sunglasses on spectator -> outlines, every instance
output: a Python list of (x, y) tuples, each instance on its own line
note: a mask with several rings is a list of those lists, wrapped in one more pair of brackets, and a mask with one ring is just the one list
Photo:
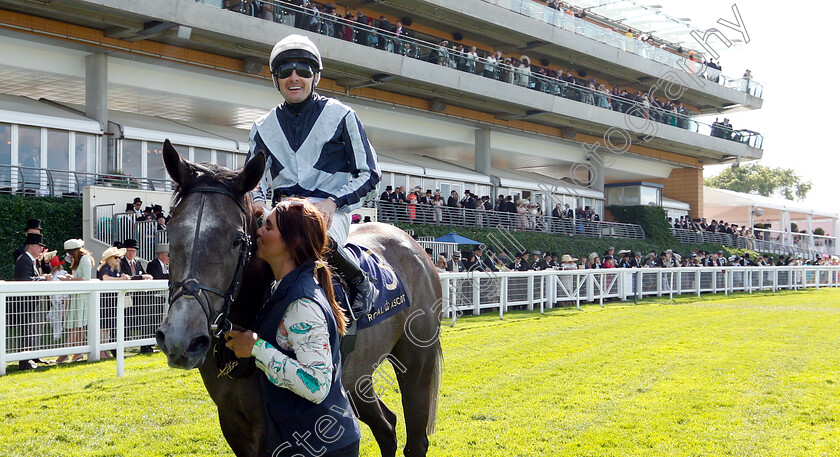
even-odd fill
[(275, 75), (280, 79), (284, 79), (290, 77), (293, 71), (296, 71), (299, 77), (304, 78), (311, 78), (314, 76), (314, 72), (311, 66), (307, 63), (296, 61), (282, 63), (276, 70)]

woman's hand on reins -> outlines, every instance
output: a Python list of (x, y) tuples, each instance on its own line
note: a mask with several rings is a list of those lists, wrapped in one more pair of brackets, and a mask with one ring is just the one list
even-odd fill
[(258, 338), (257, 334), (248, 330), (243, 331), (231, 330), (225, 334), (226, 346), (233, 351), (238, 358), (247, 358), (252, 356), (252, 349)]

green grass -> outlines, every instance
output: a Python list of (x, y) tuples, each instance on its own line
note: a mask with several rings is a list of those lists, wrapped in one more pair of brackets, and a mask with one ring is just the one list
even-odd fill
[[(445, 361), (437, 433), (431, 437), (431, 456), (828, 456), (840, 453), (840, 290), (827, 290), (732, 296), (683, 297), (674, 302), (660, 299), (631, 304), (586, 305), (582, 310), (556, 309), (541, 315), (535, 312), (513, 312), (500, 321), (497, 314), (463, 318), (442, 333)], [(231, 455), (217, 426), (214, 406), (205, 393), (198, 373), (168, 369), (162, 355), (128, 357), (125, 377), (116, 379), (114, 361), (56, 367), (38, 372), (11, 373), (0, 379), (0, 456), (178, 456)], [(386, 402), (401, 416), (397, 389), (380, 378), (378, 385)], [(363, 425), (362, 456), (378, 456), (377, 447)]]

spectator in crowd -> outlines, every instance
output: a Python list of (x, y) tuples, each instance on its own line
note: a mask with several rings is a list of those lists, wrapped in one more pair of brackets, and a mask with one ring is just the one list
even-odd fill
[(434, 221), (435, 225), (440, 225), (444, 219), (442, 218), (443, 212), (444, 202), (439, 190), (436, 190), (431, 203), (433, 210)]
[(452, 255), (452, 259), (447, 262), (446, 267), (446, 271), (453, 272), (462, 272), (467, 270), (461, 260), (461, 251), (455, 250)]
[(601, 260), (599, 256), (596, 252), (589, 253), (588, 259), (586, 265), (586, 269), (598, 269), (602, 268)]
[(437, 272), (441, 273), (446, 272), (446, 264), (447, 262), (445, 257), (443, 254), (439, 254), (435, 263), (435, 267)]
[[(122, 259), (126, 253), (126, 248), (119, 248), (112, 246), (107, 249), (103, 252), (97, 272), (97, 278), (104, 281), (117, 280), (128, 280), (133, 279), (129, 275), (122, 272), (120, 265)], [(100, 314), (101, 320), (100, 337), (102, 342), (109, 342), (113, 337), (112, 333), (116, 326), (116, 296), (109, 296), (102, 299), (101, 304), (102, 304)], [(103, 359), (111, 356), (104, 351), (100, 351), (100, 358)]]
[(497, 264), (495, 254), (492, 250), (488, 250), (484, 259), (483, 260), (484, 271), (494, 272), (498, 272)]
[[(53, 342), (58, 342), (61, 338), (63, 331), (63, 322), (64, 316), (69, 300), (69, 295), (65, 294), (54, 294), (49, 297), (50, 306), (46, 319), (47, 323), (50, 325)], [(56, 251), (51, 251), (49, 263), (51, 269), (48, 280), (55, 281), (60, 281), (67, 273), (62, 266), (66, 263), (56, 255)]]
[[(27, 220), (24, 234), (24, 238), (31, 234), (37, 234), (42, 235), (41, 220), (39, 219), (33, 218)], [(17, 261), (20, 256), (26, 251), (26, 245), (24, 244), (14, 250), (12, 260), (13, 263)], [(40, 261), (38, 266), (39, 272), (44, 273), (50, 271), (49, 267), (50, 266), (43, 261)]]
[(169, 245), (165, 243), (161, 243), (157, 245), (155, 252), (157, 258), (149, 262), (147, 266), (147, 274), (153, 278), (151, 279), (162, 280), (169, 280)]
[(135, 216), (136, 220), (143, 220), (144, 216), (143, 211), (143, 203), (141, 197), (135, 197), (132, 206), (132, 210)]
[(531, 270), (536, 271), (543, 271), (548, 269), (548, 265), (546, 261), (542, 258), (541, 251), (535, 250), (531, 252), (532, 257), (532, 261), (530, 266)]
[(509, 265), (509, 269), (515, 271), (529, 271), (530, 267), (526, 259), (523, 257), (528, 255), (521, 253), (516, 253), (513, 261)]
[(431, 248), (424, 248), (424, 250), (428, 257), (431, 263), (432, 262), (434, 265), (434, 257), (433, 249)]
[(562, 270), (574, 270), (578, 269), (577, 264), (578, 259), (573, 257), (570, 254), (566, 253), (561, 257), (561, 261), (560, 268)]
[[(25, 296), (10, 300), (9, 313), (9, 322), (13, 328), (19, 329), (19, 351), (27, 351), (35, 349), (37, 332), (38, 312), (40, 297), (36, 296)], [(44, 281), (49, 276), (40, 272), (40, 262), (43, 256), (45, 246), (42, 240), (42, 235), (38, 233), (28, 233), (24, 245), (24, 252), (15, 261), (13, 280), (18, 281)], [(19, 361), (19, 370), (38, 369), (38, 363), (43, 363), (42, 359), (34, 358)]]
[[(64, 249), (70, 259), (70, 268), (71, 274), (61, 278), (68, 281), (88, 281), (92, 278), (94, 261), (90, 252), (84, 248), (84, 241), (80, 239), (69, 239), (64, 242)], [(85, 297), (74, 295), (70, 301), (65, 313), (65, 327), (68, 331), (68, 344), (72, 346), (82, 345), (85, 337), (88, 318), (88, 301)], [(71, 362), (79, 361), (84, 355), (76, 354), (72, 356)], [(69, 356), (62, 356), (57, 359), (58, 363), (68, 360)]]

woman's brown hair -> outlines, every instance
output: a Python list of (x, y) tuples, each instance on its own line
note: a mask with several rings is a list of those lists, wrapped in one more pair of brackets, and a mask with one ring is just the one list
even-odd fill
[(316, 262), (315, 272), (318, 282), (322, 288), (329, 303), (336, 321), (339, 333), (344, 336), (346, 329), (346, 319), (343, 311), (336, 302), (332, 284), (332, 272), (324, 259), (328, 256), (329, 246), (328, 237), (325, 222), (320, 212), (315, 206), (303, 199), (288, 199), (277, 204), (275, 208), (275, 224), (289, 252), (292, 261), (298, 266), (308, 262)]
[(90, 252), (84, 248), (78, 248), (67, 251), (70, 256), (72, 261), (71, 264), (71, 271), (75, 271), (79, 266), (80, 261), (83, 255), (87, 255), (92, 257)]

